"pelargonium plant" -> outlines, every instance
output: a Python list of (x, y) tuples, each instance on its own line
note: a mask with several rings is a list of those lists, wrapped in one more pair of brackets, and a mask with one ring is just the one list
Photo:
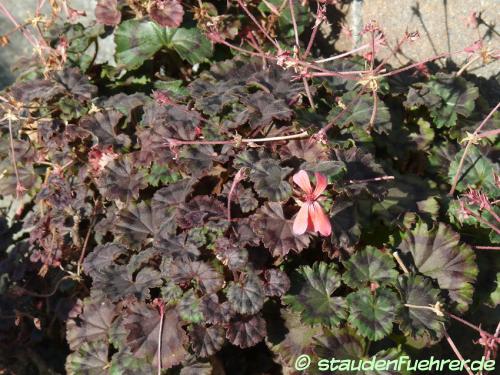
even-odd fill
[[(0, 94), (0, 210), (0, 372), (8, 374), (268, 374), (319, 373), (315, 363), (322, 358), (355, 359), (441, 358), (494, 359), (500, 342), (497, 308), (499, 303), (500, 183), (498, 160), (498, 94), (495, 84), (468, 72), (474, 62), (490, 63), (500, 56), (480, 41), (462, 50), (467, 62), (458, 68), (440, 65), (445, 53), (395, 69), (377, 56), (390, 45), (381, 25), (371, 22), (362, 29), (363, 42), (353, 50), (333, 55), (323, 28), (342, 1), (257, 0), (253, 1), (99, 0), (92, 15), (72, 8), (67, 1), (50, 1), (51, 12), (44, 14), (41, 0), (29, 20), (16, 20), (4, 4), (0, 11), (34, 48), (34, 57), (23, 62), (18, 79)], [(396, 54), (403, 45), (418, 49), (418, 32), (398, 36)], [(313, 366), (297, 369), (297, 359), (306, 354)], [(471, 25), (479, 33), (479, 15)], [(9, 34), (0, 38), (2, 44), (9, 44)]]

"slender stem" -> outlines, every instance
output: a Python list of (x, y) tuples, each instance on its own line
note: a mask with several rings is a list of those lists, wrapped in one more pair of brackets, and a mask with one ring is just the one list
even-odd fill
[[(398, 264), (405, 274), (409, 274), (410, 273), (408, 269), (405, 265), (401, 258), (400, 257), (398, 252), (396, 251), (392, 253), (392, 254)], [(407, 305), (409, 306), (407, 307), (415, 307), (413, 306)]]
[(327, 58), (323, 59), (315, 60), (315, 63), (323, 63), (331, 61), (338, 59), (354, 54), (358, 52), (366, 49), (370, 47), (370, 45), (369, 44), (365, 44), (361, 46), (350, 51), (337, 55)]
[(241, 0), (237, 0), (238, 3), (248, 16), (259, 29), (268, 40), (277, 48), (279, 48), (279, 44), (270, 37), (268, 33), (257, 20), (253, 15), (247, 8), (247, 5)]
[[(410, 65), (399, 69), (393, 70), (387, 73), (380, 75), (379, 76), (379, 77), (383, 77), (390, 76), (406, 71), (419, 66), (428, 62), (429, 62), (452, 55), (452, 53), (443, 53), (424, 60)], [(464, 51), (458, 51), (455, 53), (459, 53)]]
[(277, 60), (272, 56), (271, 56), (261, 53), (253, 52), (231, 44), (228, 42), (222, 39), (219, 40), (217, 40), (217, 44), (218, 43), (225, 45), (230, 48), (242, 53), (251, 55), (252, 56), (256, 56), (263, 57), (267, 59)]
[(393, 176), (383, 176), (379, 177), (367, 179), (359, 180), (349, 180), (348, 183), (351, 184), (357, 184), (371, 182), (384, 181), (389, 180), (393, 180), (396, 178)]
[(493, 115), (500, 106), (500, 101), (492, 110), (476, 129), (472, 135), (467, 143), (466, 147), (462, 156), (459, 163), (457, 170), (453, 179), (452, 186), (448, 194), (450, 196), (454, 194), (460, 175), (462, 169), (464, 164), (465, 158), (471, 145), (474, 138)]
[(308, 82), (306, 77), (304, 77), (302, 78), (304, 86), (309, 103), (313, 111), (315, 111), (315, 104), (313, 100), (313, 99)]
[(57, 291), (60, 285), (64, 280), (69, 279), (74, 279), (74, 277), (72, 276), (67, 275), (59, 279), (50, 293), (42, 294), (38, 294), (40, 293), (33, 292), (22, 287), (16, 287), (16, 289), (20, 290), (22, 293), (33, 297), (43, 298), (47, 298), (53, 296)]
[(295, 18), (294, 9), (293, 0), (289, 0), (289, 4), (291, 16), (292, 23), (294, 31), (295, 41), (297, 48), (299, 48), (300, 47), (299, 36), (297, 25)]
[(237, 184), (241, 181), (246, 178), (246, 176), (245, 172), (246, 168), (244, 167), (239, 169), (235, 176), (228, 194), (227, 210), (228, 212), (228, 221), (230, 224), (231, 220), (231, 201), (236, 189)]
[(404, 306), (409, 308), (423, 310), (428, 310), (433, 312), (436, 313), (436, 308), (432, 306), (424, 306), (420, 305), (406, 304), (405, 302)]
[(360, 91), (352, 101), (350, 101), (348, 105), (343, 108), (341, 112), (334, 117), (325, 127), (320, 130), (317, 134), (319, 136), (326, 134), (327, 131), (334, 126), (339, 119), (347, 112), (351, 109), (351, 107), (357, 104), (357, 100), (365, 93), (365, 88), (364, 88), (360, 90)]
[(500, 234), (500, 228), (497, 227), (493, 224), (484, 219), (479, 215), (475, 213), (471, 210), (466, 207), (465, 206), (466, 213), (474, 217), (480, 222), (489, 227), (493, 230), (498, 234)]
[[(480, 333), (482, 335), (484, 335), (490, 338), (494, 338), (495, 340), (495, 336), (475, 325), (469, 322), (468, 322), (461, 318), (449, 312), (446, 312), (446, 316), (447, 315), (453, 319), (473, 329)], [(496, 338), (496, 341), (500, 343), (500, 339)]]
[(85, 256), (86, 250), (90, 237), (93, 228), (96, 222), (97, 216), (96, 214), (97, 210), (97, 204), (94, 205), (93, 213), (93, 217), (88, 229), (87, 232), (81, 251), (81, 252), (77, 265), (77, 275), (80, 276), (81, 272), (81, 267), (83, 260)]
[(466, 362), (453, 341), (447, 332), (445, 328), (444, 330), (444, 334), (447, 340), (447, 341), (455, 354), (459, 360), (463, 363), (466, 370), (469, 375), (474, 375), (474, 374), (470, 369)]
[(399, 40), (395, 48), (391, 52), (391, 54), (384, 59), (375, 69), (375, 73), (376, 73), (380, 72), (390, 58), (394, 56), (395, 57), (397, 52), (401, 50), (402, 45), (409, 39), (406, 36)]
[(497, 222), (498, 223), (500, 223), (500, 218), (496, 213), (491, 207), (486, 206), (485, 208), (488, 212), (489, 213), (490, 213)]
[(285, 136), (281, 136), (262, 138), (253, 138), (237, 140), (215, 141), (208, 141), (186, 140), (182, 140), (171, 138), (168, 139), (175, 145), (198, 145), (196, 144), (205, 145), (223, 145), (227, 144), (250, 143), (272, 142), (275, 141), (288, 140), (301, 138), (305, 138), (309, 136), (307, 132), (303, 131), (302, 133), (291, 135)]
[(370, 65), (370, 71), (373, 72), (374, 72), (375, 53), (376, 53), (375, 48), (375, 33), (372, 29), (371, 34), (371, 39), (370, 43), (371, 43), (370, 49), (371, 47)]
[(361, 75), (365, 74), (370, 72), (369, 71), (363, 70), (361, 71), (337, 72), (325, 71), (327, 72), (321, 72), (309, 73), (308, 76), (313, 77), (341, 77), (345, 79), (351, 79), (358, 80), (360, 75)]
[(476, 139), (480, 139), (488, 137), (495, 136), (499, 134), (500, 134), (500, 129), (494, 129), (496, 130), (492, 130), (486, 131), (476, 135), (475, 138)]
[(315, 25), (314, 26), (305, 52), (303, 56), (303, 60), (307, 58), (312, 48), (312, 46), (316, 37), (317, 33), (317, 31), (319, 28), (324, 19), (323, 14), (324, 11), (322, 7), (318, 0), (316, 0), (316, 4), (317, 8)]
[(32, 47), (36, 48), (38, 44), (36, 40), (29, 30), (28, 30), (18, 23), (7, 8), (0, 1), (0, 12), (2, 12), (14, 25), (17, 29), (21, 30), (21, 32), (29, 43), (33, 46)]
[(369, 124), (368, 129), (368, 134), (374, 128), (376, 116), (378, 108), (378, 98), (377, 91), (375, 88), (372, 90), (373, 102), (373, 106)]
[(158, 341), (157, 368), (157, 375), (161, 375), (162, 364), (161, 364), (162, 334), (163, 329), (164, 311), (164, 304), (162, 300), (160, 306), (159, 304), (160, 316), (160, 323), (158, 335)]
[(15, 155), (14, 145), (13, 141), (12, 122), (12, 114), (8, 114), (8, 122), (9, 134), (10, 148), (13, 166), (16, 178), (16, 197), (18, 200), (20, 192), (21, 184), (17, 167), (17, 163)]
[(465, 70), (481, 57), (480, 55), (476, 55), (463, 66), (460, 69), (456, 74), (456, 76), (460, 76)]
[(500, 250), (500, 246), (474, 246), (476, 249), (481, 250)]

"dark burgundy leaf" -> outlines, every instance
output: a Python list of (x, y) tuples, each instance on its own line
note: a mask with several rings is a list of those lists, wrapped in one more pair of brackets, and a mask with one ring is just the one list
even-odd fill
[(173, 261), (169, 268), (167, 276), (177, 284), (187, 285), (193, 282), (205, 293), (214, 293), (221, 289), (223, 284), (223, 278), (213, 267), (206, 263), (197, 261)]
[[(240, 206), (240, 208), (243, 213), (247, 213), (257, 208), (258, 204), (258, 200), (256, 198), (251, 188), (245, 188), (239, 183), (233, 191), (232, 196), (232, 201)], [(232, 182), (229, 182), (224, 186), (222, 194), (228, 196), (231, 188)]]
[(292, 111), (282, 99), (276, 99), (274, 96), (263, 91), (259, 91), (252, 94), (247, 98), (241, 99), (246, 108), (235, 117), (236, 124), (242, 125), (248, 122), (253, 129), (260, 128), (269, 125), (274, 119), (279, 120), (289, 120), (292, 115)]
[(191, 344), (195, 354), (203, 358), (209, 357), (219, 351), (222, 347), (225, 341), (225, 335), (224, 328), (218, 326), (214, 326), (206, 327), (202, 325), (195, 325), (189, 330), (189, 335), (191, 339)]
[(224, 237), (217, 239), (215, 250), (216, 255), (219, 260), (232, 271), (243, 270), (246, 266), (248, 262), (248, 251), (244, 248), (240, 246), (237, 242), (231, 239)]
[(213, 324), (221, 324), (229, 322), (233, 314), (231, 310), (227, 301), (222, 303), (219, 302), (219, 297), (215, 294), (208, 294), (202, 297), (202, 302), (201, 307), (203, 315), (207, 322)]
[(55, 74), (60, 83), (62, 83), (68, 91), (72, 93), (77, 99), (82, 100), (89, 100), (96, 95), (97, 91), (97, 87), (95, 85), (91, 84), (88, 78), (82, 74), (78, 68), (65, 68), (62, 72)]
[(123, 93), (119, 93), (108, 98), (107, 98), (101, 102), (100, 107), (107, 109), (114, 109), (120, 111), (124, 115), (130, 120), (138, 109), (139, 109), (148, 102), (149, 98), (142, 93), (138, 92), (133, 94), (129, 95)]
[(311, 163), (317, 163), (323, 160), (327, 160), (328, 156), (328, 151), (327, 147), (323, 144), (319, 142), (314, 141), (314, 142), (309, 139), (305, 139), (303, 140), (293, 140), (288, 142), (285, 146), (280, 149), (280, 155), (283, 159), (287, 159), (292, 157), (296, 157), (304, 160)]
[(109, 200), (113, 200), (118, 199), (127, 202), (133, 198), (137, 199), (139, 195), (139, 190), (144, 188), (147, 186), (144, 173), (135, 169), (130, 158), (125, 157), (119, 159), (113, 160), (106, 165), (97, 181), (97, 186), (103, 197)]
[(195, 244), (190, 241), (187, 233), (182, 233), (176, 236), (168, 235), (169, 236), (164, 236), (161, 234), (155, 238), (153, 245), (162, 255), (167, 257), (174, 258), (183, 258), (196, 259), (200, 253), (198, 249)]
[(264, 289), (266, 296), (275, 296), (280, 297), (284, 295), (288, 291), (290, 287), (290, 280), (285, 272), (275, 269), (270, 269), (265, 271), (264, 275), (265, 281), (264, 285)]
[(177, 0), (152, 0), (150, 4), (149, 10), (149, 14), (154, 21), (160, 25), (164, 27), (168, 27), (175, 28), (180, 26), (184, 15), (184, 11), (181, 3)]
[(252, 216), (251, 226), (254, 231), (261, 239), (264, 245), (271, 253), (274, 257), (283, 257), (287, 255), (290, 250), (300, 253), (305, 248), (309, 246), (310, 238), (308, 234), (297, 236), (292, 232), (293, 221), (285, 218), (281, 203), (269, 202), (258, 210), (256, 214)]
[(154, 194), (152, 205), (155, 210), (157, 209), (159, 210), (167, 208), (171, 206), (176, 206), (180, 204), (185, 202), (187, 197), (190, 193), (196, 181), (195, 179), (186, 178), (182, 180), (178, 181), (160, 189)]
[(102, 339), (107, 339), (112, 322), (117, 315), (116, 306), (108, 300), (94, 300), (86, 299), (83, 305), (83, 312), (79, 315), (78, 319), (69, 319), (67, 322), (67, 330), (66, 337), (71, 349), (75, 350), (83, 344), (83, 343), (96, 341)]
[(119, 212), (117, 220), (114, 223), (114, 227), (124, 240), (134, 246), (138, 246), (149, 237), (154, 237), (158, 236), (162, 233), (171, 233), (172, 229), (175, 231), (175, 225), (173, 222), (175, 215), (172, 211), (158, 210), (153, 209), (143, 201), (138, 204), (131, 204)]
[(230, 323), (226, 335), (227, 339), (233, 344), (238, 346), (241, 348), (247, 348), (253, 346), (262, 341), (266, 334), (266, 323), (264, 319), (258, 315), (254, 315), (247, 317), (241, 317)]
[(124, 298), (132, 296), (140, 300), (144, 300), (149, 298), (150, 288), (154, 288), (159, 287), (162, 283), (159, 272), (150, 268), (142, 268), (135, 277), (129, 273), (126, 266), (116, 266), (109, 269), (105, 269), (100, 272), (96, 273), (93, 279), (93, 288), (100, 291), (114, 302)]
[(222, 203), (214, 198), (207, 196), (196, 196), (195, 198), (186, 203), (179, 206), (177, 219), (180, 227), (187, 229), (202, 225), (210, 220), (219, 220), (226, 217), (226, 208)]
[(124, 325), (129, 333), (126, 339), (127, 344), (134, 355), (139, 358), (144, 358), (152, 362), (154, 366), (157, 366), (158, 348), (158, 339), (160, 331), (160, 326), (162, 326), (161, 343), (161, 363), (163, 368), (170, 368), (180, 363), (186, 357), (187, 353), (185, 346), (187, 342), (187, 336), (180, 324), (179, 316), (174, 308), (166, 308), (164, 315), (162, 320), (157, 309), (143, 303), (135, 303), (130, 306), (124, 320)]
[(276, 98), (288, 101), (296, 99), (304, 92), (304, 84), (298, 80), (294, 80), (294, 73), (289, 69), (285, 69), (275, 64), (270, 64), (269, 68), (260, 70), (253, 74), (248, 81), (249, 84), (256, 83), (259, 87), (264, 87), (272, 93)]
[(118, 124), (123, 117), (123, 116), (120, 112), (113, 110), (95, 113), (93, 116), (85, 116), (80, 121), (80, 126), (92, 132), (97, 138), (100, 146), (106, 146), (111, 145), (117, 147), (128, 147), (130, 144), (130, 138), (125, 134), (118, 134), (117, 129)]
[(118, 0), (100, 0), (95, 8), (95, 15), (98, 23), (110, 26), (115, 26), (119, 24), (121, 20), (121, 13), (118, 9)]
[(83, 268), (85, 273), (93, 277), (97, 274), (96, 273), (108, 268), (114, 265), (116, 260), (122, 255), (128, 254), (128, 250), (123, 246), (119, 244), (113, 243), (108, 243), (104, 245), (99, 245), (94, 248), (92, 252), (87, 255), (83, 263)]
[(10, 87), (10, 91), (15, 100), (26, 103), (29, 103), (35, 100), (49, 101), (56, 96), (61, 94), (65, 91), (63, 86), (51, 80), (46, 80), (36, 79), (31, 81), (21, 82), (16, 84)]
[[(375, 162), (374, 158), (371, 154), (363, 152), (361, 149), (354, 147), (347, 150), (336, 150), (335, 152), (338, 160), (343, 162), (347, 170), (345, 177), (347, 181), (353, 180), (354, 182), (348, 182), (344, 188), (350, 195), (355, 195), (359, 194), (363, 191), (365, 191), (377, 198), (381, 199), (387, 191), (387, 188), (383, 181), (381, 182), (367, 182), (362, 180), (377, 178), (386, 175), (384, 170), (380, 165)], [(357, 180), (361, 180), (361, 182), (355, 182)]]

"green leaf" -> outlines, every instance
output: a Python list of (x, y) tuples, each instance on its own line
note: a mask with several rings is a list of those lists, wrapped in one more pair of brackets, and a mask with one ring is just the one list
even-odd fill
[(457, 310), (463, 312), (467, 310), (469, 305), (472, 301), (473, 287), (478, 271), (473, 250), (468, 246), (459, 242), (460, 236), (445, 224), (439, 223), (431, 230), (425, 223), (418, 221), (414, 229), (406, 234), (398, 248), (406, 254), (411, 254), (416, 268), (423, 274), (431, 278), (436, 279), (441, 289), (448, 289), (449, 296), (457, 305)]
[[(469, 186), (474, 189), (482, 189), (488, 193), (499, 192), (494, 179), (494, 173), (499, 174), (500, 170), (498, 164), (495, 164), (475, 146), (471, 146), (466, 156), (458, 178), (457, 191), (464, 192)], [(456, 154), (449, 167), (448, 175), (450, 184), (452, 184), (465, 149)]]
[(175, 51), (179, 54), (182, 59), (186, 60), (191, 64), (201, 63), (207, 60), (207, 58), (211, 56), (212, 52), (212, 44), (201, 32), (201, 31), (195, 28), (188, 29), (182, 28), (165, 28), (163, 39), (165, 47), (176, 50)]
[(212, 45), (200, 31), (196, 29), (172, 28), (162, 28), (153, 22), (141, 21), (133, 19), (125, 21), (120, 24), (115, 32), (116, 53), (115, 57), (118, 64), (123, 66), (129, 70), (133, 70), (138, 68), (143, 64), (145, 60), (149, 59), (162, 48), (172, 49), (176, 51), (182, 59), (186, 60), (192, 64), (203, 62), (212, 54)]
[(285, 304), (290, 305), (293, 310), (301, 313), (304, 322), (310, 324), (320, 323), (330, 326), (334, 326), (338, 324), (347, 317), (345, 300), (341, 297), (333, 297), (332, 294), (341, 285), (341, 277), (334, 264), (328, 264), (324, 262), (316, 262), (311, 266), (303, 266), (299, 268), (295, 276), (292, 280), (292, 286), (290, 292), (282, 298)]
[(173, 183), (178, 181), (182, 179), (182, 175), (178, 172), (171, 170), (167, 165), (153, 162), (149, 173), (147, 173), (145, 179), (149, 185), (156, 187), (160, 185), (165, 185)]
[(345, 273), (343, 275), (343, 281), (352, 288), (360, 288), (366, 286), (373, 282), (377, 283), (379, 285), (395, 283), (398, 273), (395, 269), (395, 263), (390, 255), (381, 251), (376, 248), (368, 245), (365, 249), (359, 250), (345, 262), (342, 263), (346, 269)]
[(496, 277), (496, 287), (495, 289), (490, 295), (488, 304), (492, 307), (495, 308), (500, 304), (500, 272), (497, 272)]
[[(400, 319), (400, 328), (405, 334), (410, 335), (416, 339), (424, 338), (427, 340), (438, 340), (442, 337), (444, 332), (443, 327), (444, 318), (439, 316), (429, 309), (421, 309), (402, 306), (399, 313)], [(439, 295), (440, 291), (434, 288), (430, 279), (420, 275), (411, 274), (409, 275), (400, 275), (398, 289), (401, 295), (403, 303), (411, 305), (424, 307), (433, 306), (437, 303), (443, 303)]]
[(115, 31), (116, 54), (115, 57), (118, 64), (123, 66), (129, 70), (133, 70), (138, 68), (143, 64), (145, 60), (149, 59), (163, 47), (163, 40), (162, 29), (153, 22), (145, 22), (134, 19), (123, 21)]
[(474, 84), (467, 81), (461, 77), (457, 77), (453, 74), (448, 75), (444, 73), (438, 73), (431, 79), (427, 85), (431, 93), (441, 98), (441, 106), (430, 108), (432, 117), (434, 118), (436, 126), (440, 128), (444, 126), (449, 127), (456, 125), (457, 118), (457, 114), (467, 117), (472, 114), (475, 107), (475, 101), (479, 96), (479, 90)]
[[(278, 26), (281, 36), (291, 41), (295, 40), (295, 34), (293, 25), (291, 8), (287, 5), (280, 13), (278, 20)], [(299, 0), (293, 0), (294, 18), (296, 23), (299, 36), (303, 33), (308, 21), (309, 16), (308, 7), (303, 5)], [(273, 14), (265, 2), (261, 2), (258, 8), (263, 12), (270, 14)], [(281, 8), (282, 1), (278, 0), (268, 0), (268, 4), (274, 5), (274, 9), (277, 10)]]
[(106, 369), (108, 366), (108, 342), (104, 340), (93, 342), (86, 342), (81, 345), (76, 352), (71, 353), (66, 360), (66, 370), (69, 375), (107, 375), (108, 373)]
[(379, 288), (372, 292), (369, 288), (365, 288), (358, 291), (347, 296), (347, 301), (349, 305), (349, 313), (348, 322), (357, 329), (362, 336), (374, 341), (378, 341), (391, 333), (393, 329), (393, 324), (399, 304), (399, 301), (396, 294), (388, 289)]
[(121, 351), (114, 354), (111, 360), (111, 366), (109, 370), (109, 375), (126, 375), (149, 374), (153, 374), (155, 370), (149, 362), (143, 359), (140, 359), (134, 356), (127, 347), (127, 349)]
[(189, 323), (200, 323), (204, 321), (204, 317), (203, 313), (201, 309), (201, 301), (194, 293), (192, 288), (183, 295), (178, 304), (178, 311), (181, 319)]
[[(364, 94), (358, 97), (357, 93), (354, 91), (350, 91), (343, 95), (342, 98), (343, 104), (352, 108), (344, 114), (339, 121), (340, 124), (344, 124), (340, 127), (345, 127), (352, 125), (358, 128), (362, 128), (368, 131), (368, 129), (372, 115), (374, 106), (374, 100), (371, 94)], [(377, 106), (373, 129), (377, 133), (389, 133), (392, 127), (389, 109), (378, 96)], [(341, 110), (340, 106), (329, 112), (329, 119), (331, 119), (337, 115)]]

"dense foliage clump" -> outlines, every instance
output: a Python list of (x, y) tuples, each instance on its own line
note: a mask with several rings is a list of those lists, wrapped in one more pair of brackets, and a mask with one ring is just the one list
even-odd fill
[[(315, 39), (320, 22), (326, 21), (325, 5), (292, 1), (182, 2), (175, 0), (100, 0), (90, 21), (70, 7), (66, 19), (54, 18), (45, 32), (38, 57), (0, 97), (0, 186), (2, 210), (0, 248), (0, 368), (11, 374), (61, 373), (76, 374), (229, 374), (294, 373), (295, 359), (302, 354), (317, 358), (419, 358), (455, 356), (445, 339), (460, 333), (457, 347), (466, 348), (467, 358), (495, 355), (497, 346), (495, 313), (499, 304), (497, 255), (492, 251), (500, 243), (498, 142), (497, 83), (430, 62), (398, 73), (376, 58), (376, 51), (384, 46), (382, 32), (376, 24), (367, 25), (363, 33), (372, 41), (371, 53), (320, 63), (314, 60), (326, 56), (325, 47)], [(296, 215), (307, 204), (309, 214)], [(461, 325), (467, 319), (476, 330)]]

